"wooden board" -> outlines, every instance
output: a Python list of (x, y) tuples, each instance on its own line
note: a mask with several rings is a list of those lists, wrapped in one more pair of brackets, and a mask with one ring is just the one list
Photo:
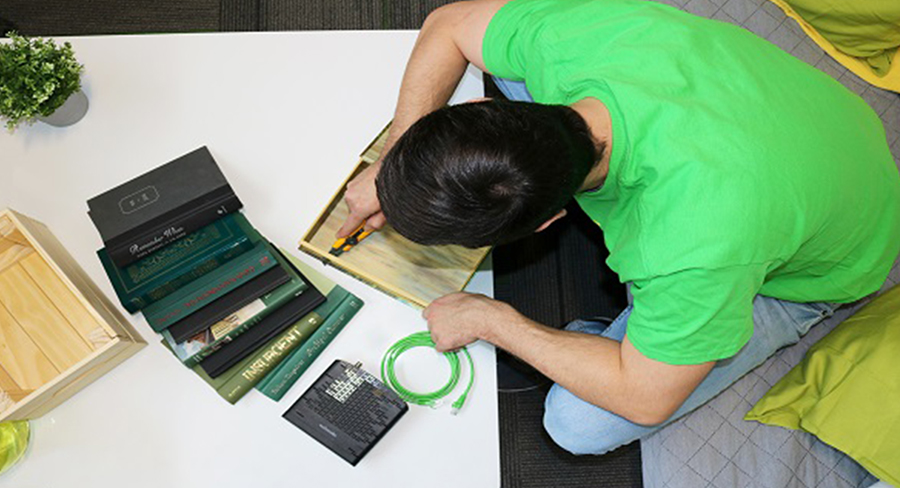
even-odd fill
[(463, 289), (489, 251), (489, 248), (471, 249), (460, 246), (423, 246), (408, 240), (388, 226), (373, 234), (358, 246), (338, 257), (329, 254), (336, 232), (348, 216), (348, 209), (343, 197), (347, 182), (377, 160), (387, 138), (387, 127), (361, 155), (360, 162), (329, 203), (300, 243), (300, 249), (397, 298), (417, 307), (425, 307), (436, 298)]
[(41, 257), (37, 254), (33, 254), (20, 260), (21, 266), (71, 325), (88, 346), (92, 349), (109, 341), (109, 337), (94, 316), (89, 313), (87, 309), (58, 277)]
[(4, 252), (8, 246), (17, 245), (26, 246), (30, 246), (27, 238), (23, 235), (10, 216), (6, 215), (0, 215), (0, 255)]
[(35, 344), (39, 347), (58, 370), (63, 371), (90, 354), (91, 349), (47, 296), (20, 264), (9, 268), (0, 275), (0, 301)]
[(34, 250), (29, 244), (24, 236), (15, 226), (11, 219), (6, 216), (0, 216), (0, 272), (15, 263), (27, 254), (34, 252)]
[(60, 376), (55, 380), (34, 391), (11, 410), (4, 412), (0, 416), (0, 421), (20, 420), (38, 418), (54, 408), (64, 401), (108, 372), (143, 348), (146, 344), (113, 339), (82, 362), (73, 374), (66, 376)]
[(0, 274), (9, 267), (19, 263), (21, 260), (29, 255), (34, 253), (34, 249), (30, 247), (17, 244), (12, 245), (4, 247), (6, 248), (0, 254)]
[(20, 389), (35, 389), (52, 380), (59, 374), (59, 370), (55, 367), (17, 322), (5, 306), (0, 305), (0, 364)]
[(34, 390), (22, 389), (2, 366), (0, 366), (0, 389), (4, 395), (5, 395), (13, 402), (17, 402), (24, 398)]

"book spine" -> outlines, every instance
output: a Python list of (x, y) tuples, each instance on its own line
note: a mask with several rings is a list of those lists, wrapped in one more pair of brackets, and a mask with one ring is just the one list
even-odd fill
[(188, 272), (181, 275), (176, 278), (157, 287), (145, 292), (137, 298), (144, 303), (143, 308), (162, 299), (188, 284), (217, 269), (234, 258), (248, 251), (253, 248), (253, 243), (247, 239), (243, 239), (232, 245), (217, 249), (215, 253), (191, 268)]
[[(219, 246), (197, 255), (191, 262), (180, 265), (173, 271), (174, 275), (169, 280), (154, 279), (145, 286), (140, 286), (128, 292), (119, 274), (130, 274), (133, 270), (127, 269), (123, 270), (113, 269), (114, 265), (107, 254), (102, 249), (98, 253), (121, 303), (130, 313), (134, 313), (162, 299), (191, 282), (213, 271), (238, 256), (252, 249), (255, 244), (246, 236), (239, 236), (234, 240), (223, 243)], [(134, 267), (137, 263), (128, 266)]]
[(264, 346), (253, 356), (253, 360), (240, 371), (233, 375), (217, 390), (221, 396), (231, 403), (235, 403), (248, 392), (270, 371), (274, 368), (288, 355), (305, 341), (322, 323), (322, 317), (314, 313), (309, 313), (299, 322), (290, 327)]
[(233, 257), (250, 248), (262, 239), (240, 212), (235, 212), (224, 217), (207, 226), (124, 268), (115, 266), (105, 248), (98, 251), (98, 255), (110, 279), (117, 288), (117, 293), (128, 299), (148, 295), (155, 300), (162, 298), (154, 295), (155, 289), (163, 289), (164, 285), (201, 266), (212, 257)]
[[(293, 280), (284, 286), (289, 286), (292, 291), (289, 293), (277, 293), (274, 300), (265, 303), (265, 309), (255, 315), (221, 337), (206, 345), (198, 352), (182, 361), (188, 367), (192, 367), (198, 364), (204, 359), (217, 351), (223, 346), (244, 332), (256, 325), (275, 310), (294, 298), (305, 290), (305, 283), (299, 280)], [(266, 301), (266, 296), (261, 300)], [(276, 291), (271, 294), (276, 295)]]
[(364, 302), (354, 295), (349, 295), (313, 334), (287, 357), (277, 368), (272, 371), (257, 385), (257, 389), (272, 400), (279, 401), (322, 352), (362, 307)]
[(107, 243), (107, 250), (113, 262), (119, 267), (124, 267), (199, 229), (208, 225), (220, 218), (241, 209), (242, 204), (235, 194), (231, 193), (222, 198), (212, 201), (190, 213), (177, 215), (170, 219), (160, 226), (156, 226), (128, 240)]
[(182, 288), (176, 293), (170, 295), (144, 309), (144, 316), (154, 331), (159, 332), (208, 304), (261, 274), (278, 263), (264, 245), (257, 245), (254, 250), (240, 256), (236, 259)]
[(147, 305), (140, 297), (134, 297), (126, 291), (125, 285), (119, 275), (120, 271), (114, 264), (110, 258), (105, 248), (101, 248), (97, 253), (105, 272), (113, 287), (117, 297), (122, 305), (128, 312), (133, 314)]

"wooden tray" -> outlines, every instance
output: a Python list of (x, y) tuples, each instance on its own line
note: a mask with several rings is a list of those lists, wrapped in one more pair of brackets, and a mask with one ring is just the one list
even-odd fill
[(0, 210), (0, 421), (25, 419), (39, 417), (104, 374), (139, 350), (145, 343), (122, 314), (113, 306), (45, 226), (12, 210)]
[(406, 239), (388, 226), (373, 234), (351, 250), (338, 257), (329, 254), (336, 232), (348, 216), (348, 209), (343, 197), (347, 183), (377, 160), (384, 147), (388, 132), (389, 124), (362, 153), (359, 163), (299, 243), (301, 250), (394, 297), (417, 308), (423, 308), (436, 298), (463, 289), (488, 253), (490, 248), (471, 249), (460, 246), (423, 246)]

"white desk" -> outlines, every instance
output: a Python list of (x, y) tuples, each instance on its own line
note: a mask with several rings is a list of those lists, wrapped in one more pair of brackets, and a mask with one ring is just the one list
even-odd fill
[[(102, 244), (86, 213), (86, 199), (202, 145), (208, 146), (244, 203), (251, 222), (274, 242), (291, 250), (357, 160), (358, 154), (391, 117), (401, 77), (416, 34), (412, 32), (327, 32), (70, 38), (80, 61), (86, 65), (85, 90), (92, 104), (86, 118), (68, 129), (55, 129), (40, 123), (0, 137), (0, 207), (8, 205), (47, 224), (107, 295), (115, 297), (94, 253)], [(494, 349), (482, 343), (472, 348), (477, 370), (476, 386), (460, 416), (416, 406), (355, 469), (281, 418), (282, 414), (335, 357), (360, 361), (375, 374), (382, 354), (393, 341), (426, 326), (416, 311), (296, 251), (302, 258), (366, 301), (365, 307), (279, 404), (254, 391), (231, 407), (166, 351), (144, 321), (135, 316), (133, 321), (150, 346), (44, 417), (33, 422), (33, 444), (25, 461), (0, 478), (3, 488), (107, 487), (152, 488), (248, 487), (499, 486), (499, 449)], [(447, 378), (444, 360), (424, 350), (402, 359), (431, 374), (409, 378), (411, 386), (438, 386)], [(470, 70), (455, 100), (481, 96), (480, 74)], [(490, 291), (489, 273), (480, 273), (473, 286), (480, 291)]]

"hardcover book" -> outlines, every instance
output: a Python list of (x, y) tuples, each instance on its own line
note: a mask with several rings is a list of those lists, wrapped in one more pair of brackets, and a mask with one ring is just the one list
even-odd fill
[[(298, 350), (309, 345), (313, 342), (320, 343), (317, 338), (329, 323), (341, 323), (332, 319), (337, 314), (345, 315), (344, 323), (336, 326), (339, 330), (353, 314), (342, 311), (350, 300), (359, 300), (339, 286), (295, 257), (284, 253), (306, 278), (312, 287), (328, 295), (326, 301), (317, 307), (294, 325), (301, 324), (298, 331), (287, 330), (254, 353), (215, 378), (210, 377), (200, 366), (193, 366), (193, 371), (216, 390), (218, 394), (233, 404), (256, 385), (263, 387), (262, 381), (271, 388), (277, 388), (286, 391), (301, 373), (293, 373), (296, 365), (292, 364), (290, 370), (282, 367), (288, 359), (296, 356)], [(276, 383), (275, 368), (284, 374), (278, 377), (278, 381), (284, 380), (284, 384)], [(305, 361), (306, 368), (311, 362), (311, 358)], [(319, 345), (319, 352), (325, 346)], [(332, 337), (337, 332), (331, 331)]]
[(328, 296), (328, 300), (338, 302), (337, 306), (309, 338), (288, 354), (286, 358), (262, 379), (255, 387), (269, 398), (279, 401), (344, 327), (356, 314), (363, 307), (363, 301), (340, 287), (336, 287)]
[(245, 358), (221, 374), (215, 377), (210, 376), (200, 365), (194, 367), (193, 371), (216, 390), (218, 394), (233, 404), (241, 398), (248, 392), (291, 351), (302, 343), (322, 322), (320, 317), (314, 313), (310, 313), (283, 331), (261, 347), (253, 354)]
[(289, 282), (291, 278), (283, 267), (275, 266), (218, 298), (180, 320), (167, 329), (176, 341), (183, 341), (223, 319), (266, 294)]
[(388, 225), (371, 235), (348, 252), (335, 256), (329, 253), (337, 231), (347, 219), (348, 211), (344, 198), (346, 184), (377, 160), (384, 147), (388, 131), (386, 127), (361, 155), (359, 163), (298, 244), (301, 250), (388, 294), (416, 308), (423, 308), (436, 298), (463, 289), (491, 248), (470, 249), (460, 246), (423, 246), (406, 239)]
[[(182, 330), (183, 324), (195, 316), (204, 313), (195, 314), (163, 331), (163, 335), (175, 354), (189, 367), (194, 365), (217, 350), (222, 346), (258, 323), (263, 319), (289, 301), (303, 293), (309, 287), (294, 266), (275, 247), (270, 250), (290, 280), (269, 292), (253, 299), (248, 303), (232, 302), (230, 306), (241, 306), (224, 318), (180, 341), (178, 337), (183, 337), (186, 331)], [(232, 301), (231, 294), (227, 294), (221, 301), (228, 303)]]
[(186, 286), (143, 309), (144, 316), (154, 331), (159, 332), (195, 312), (275, 266), (277, 262), (267, 248), (266, 243), (259, 243), (254, 248), (215, 270), (192, 282)]
[(133, 313), (163, 298), (190, 282), (199, 278), (251, 248), (262, 239), (240, 212), (234, 212), (158, 251), (123, 268), (116, 267), (103, 247), (97, 253), (120, 301), (125, 309)]
[(93, 198), (88, 201), (89, 215), (99, 232), (111, 259), (119, 267), (124, 267), (242, 207), (240, 202), (206, 147), (202, 147)]
[(210, 376), (215, 378), (248, 356), (252, 355), (256, 349), (280, 334), (307, 314), (325, 301), (324, 295), (314, 288), (310, 288), (304, 293), (289, 301), (266, 317), (258, 324), (222, 347), (217, 351), (206, 358), (198, 365)]

